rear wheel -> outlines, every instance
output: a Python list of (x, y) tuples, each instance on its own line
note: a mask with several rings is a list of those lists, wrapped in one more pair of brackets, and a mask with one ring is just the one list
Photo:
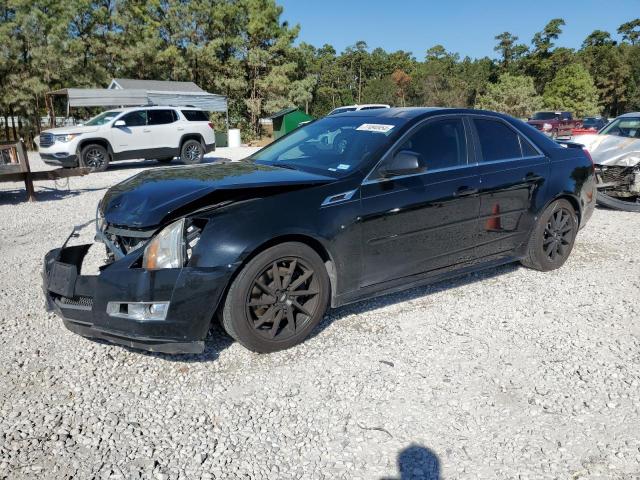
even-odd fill
[(226, 331), (246, 348), (259, 353), (272, 352), (288, 348), (302, 342), (322, 319), (327, 309), (330, 291), (330, 283), (324, 263), (318, 254), (311, 248), (301, 243), (287, 242), (270, 248), (260, 253), (245, 266), (233, 282), (226, 297), (222, 313), (222, 322)]
[(197, 164), (201, 162), (204, 156), (204, 149), (202, 145), (199, 141), (191, 139), (191, 140), (186, 140), (181, 149), (181, 159), (183, 163), (188, 164)]
[(540, 216), (530, 239), (526, 256), (520, 263), (530, 268), (542, 271), (550, 271), (561, 267), (565, 262), (571, 253), (578, 230), (578, 222), (575, 211), (569, 201), (560, 199), (551, 203)]
[(109, 167), (109, 155), (107, 149), (98, 144), (90, 144), (82, 148), (80, 156), (81, 160), (81, 165), (89, 168), (93, 172), (103, 172)]

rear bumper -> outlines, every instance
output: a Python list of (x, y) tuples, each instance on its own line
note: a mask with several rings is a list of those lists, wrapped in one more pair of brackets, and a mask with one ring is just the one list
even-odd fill
[(78, 167), (78, 159), (77, 155), (73, 154), (59, 153), (55, 154), (51, 153), (40, 153), (40, 157), (46, 164), (54, 166), (59, 166), (72, 168), (73, 167)]
[[(61, 317), (66, 328), (82, 336), (100, 339), (128, 347), (171, 354), (184, 353), (201, 353), (204, 349), (204, 341), (214, 314), (225, 287), (228, 273), (221, 270), (193, 268), (171, 269), (152, 271), (131, 267), (132, 258), (126, 257), (103, 268), (99, 275), (81, 275), (82, 262), (91, 245), (87, 244), (51, 250), (45, 257), (43, 272), (43, 287), (47, 309)], [(165, 320), (142, 321), (110, 316), (107, 312), (106, 306), (109, 301), (122, 302), (171, 302)]]

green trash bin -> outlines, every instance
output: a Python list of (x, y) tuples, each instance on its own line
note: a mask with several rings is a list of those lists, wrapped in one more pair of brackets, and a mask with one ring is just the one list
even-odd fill
[(227, 147), (228, 145), (228, 136), (227, 132), (216, 131), (215, 134), (216, 148), (221, 147)]

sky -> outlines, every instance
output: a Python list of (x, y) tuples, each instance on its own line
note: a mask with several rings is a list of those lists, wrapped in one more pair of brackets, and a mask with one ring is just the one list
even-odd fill
[(556, 45), (578, 49), (586, 36), (596, 29), (609, 31), (614, 38), (618, 38), (617, 29), (619, 25), (640, 16), (640, 0), (595, 1), (591, 0), (476, 0), (422, 0), (277, 0), (284, 8), (282, 19), (301, 26), (298, 42), (303, 41), (318, 47), (326, 43), (332, 44), (338, 52), (360, 40), (365, 40), (370, 48), (381, 47), (388, 51), (402, 50), (411, 51), (418, 60), (423, 60), (426, 50), (440, 43), (449, 51), (476, 58), (487, 56), (496, 58), (494, 36), (507, 31), (519, 37), (519, 42), (529, 45), (535, 32), (540, 31), (550, 19), (558, 17), (565, 19), (566, 25)]

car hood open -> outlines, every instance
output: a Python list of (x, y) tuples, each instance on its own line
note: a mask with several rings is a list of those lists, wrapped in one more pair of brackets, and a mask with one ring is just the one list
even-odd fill
[(332, 182), (333, 178), (307, 172), (257, 164), (249, 161), (240, 161), (204, 165), (169, 167), (146, 170), (110, 188), (102, 199), (99, 209), (108, 224), (138, 228), (148, 228), (163, 224), (172, 218), (204, 207), (222, 202), (273, 195), (295, 189)]

